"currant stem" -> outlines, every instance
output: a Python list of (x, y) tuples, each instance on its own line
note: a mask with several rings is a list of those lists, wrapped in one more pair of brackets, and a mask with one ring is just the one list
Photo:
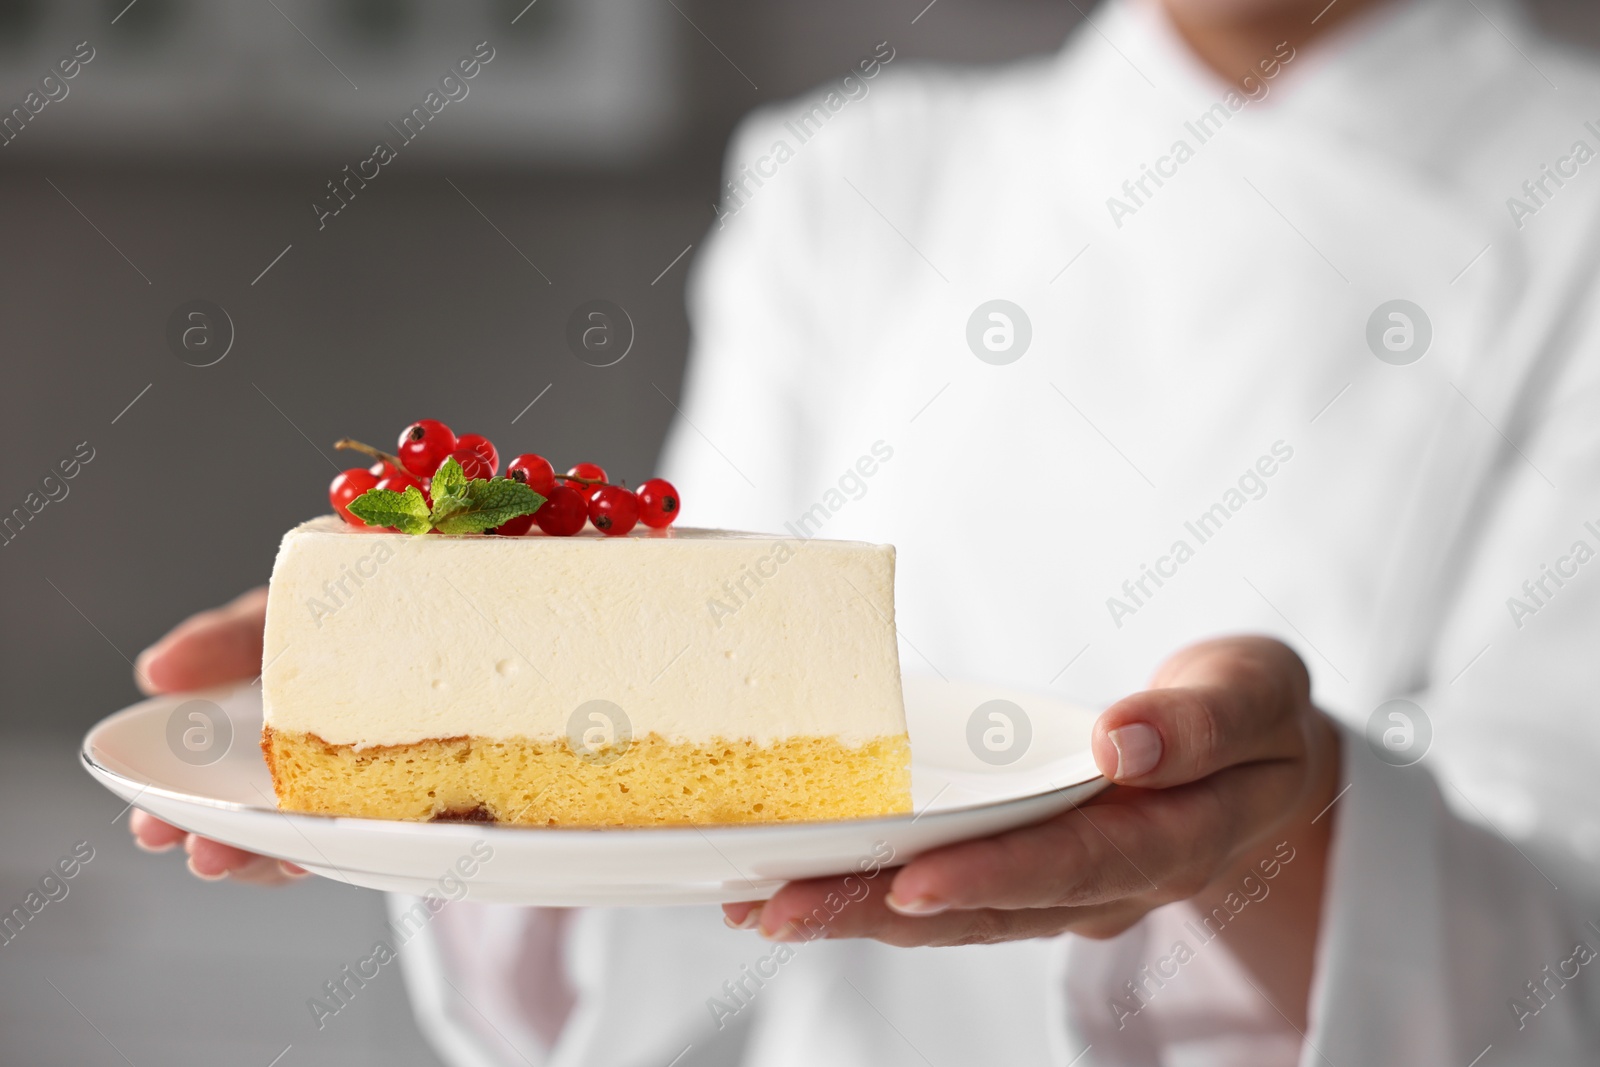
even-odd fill
[(395, 471), (410, 475), (399, 458), (392, 454), (384, 452), (374, 447), (349, 438), (342, 438), (335, 442), (333, 447), (337, 450), (353, 450), (389, 464)]

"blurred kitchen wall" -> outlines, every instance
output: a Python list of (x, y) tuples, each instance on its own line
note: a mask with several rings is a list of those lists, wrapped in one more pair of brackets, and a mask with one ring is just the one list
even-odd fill
[[(895, 47), (897, 66), (920, 58), (978, 64), (1054, 50), (1082, 16), (1071, 0), (456, 0), (0, 0), (0, 516), (27, 511), (0, 539), (0, 730), (76, 732), (135, 697), (128, 660), (182, 616), (265, 580), (281, 532), (326, 507), (326, 482), (351, 459), (328, 446), (345, 434), (388, 448), (405, 422), (428, 415), (492, 437), (505, 455), (538, 450), (563, 466), (587, 458), (635, 481), (648, 476), (676, 402), (688, 339), (681, 285), (711, 223), (723, 143), (740, 114), (842, 76), (881, 40)], [(636, 336), (625, 360), (606, 368), (579, 361), (564, 341), (570, 315), (592, 297), (624, 307)], [(1550, 0), (1540, 14), (1565, 34), (1591, 41), (1600, 22), (1584, 0)]]
[[(715, 0), (460, 0), (0, 0), (0, 118), (33, 91), (57, 97), (0, 132), (0, 413), (8, 445), (0, 471), (0, 513), (46, 501), (0, 548), (0, 729), (77, 731), (135, 697), (127, 660), (181, 617), (265, 580), (282, 531), (326, 509), (326, 482), (354, 459), (328, 447), (345, 434), (389, 448), (405, 422), (429, 415), (490, 436), (506, 455), (537, 450), (564, 466), (588, 458), (635, 482), (649, 475), (677, 398), (688, 336), (681, 286), (712, 220), (723, 142), (742, 113), (840, 76), (883, 39), (908, 57), (987, 61), (1054, 48), (1079, 16), (1068, 3), (943, 0), (916, 19), (923, 3), (737, 3)], [(566, 322), (577, 305), (598, 296), (626, 308), (636, 336), (625, 360), (605, 369), (580, 362), (565, 345)], [(185, 345), (169, 341), (169, 318), (196, 299), (217, 306)], [(39, 83), (76, 51), (76, 77)], [(77, 476), (40, 484), (65, 460)], [(372, 159), (381, 139), (395, 158)]]

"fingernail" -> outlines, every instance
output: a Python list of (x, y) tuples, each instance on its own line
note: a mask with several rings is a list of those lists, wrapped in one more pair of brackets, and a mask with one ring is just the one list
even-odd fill
[(737, 930), (748, 930), (756, 928), (759, 924), (763, 905), (757, 904), (750, 908), (743, 920), (737, 923), (724, 913), (724, 922), (729, 928)]
[(949, 904), (930, 897), (918, 897), (908, 901), (901, 901), (892, 894), (887, 897), (885, 902), (890, 909), (902, 915), (910, 917), (919, 917), (935, 915), (948, 910)]
[(288, 861), (279, 860), (278, 864), (283, 873), (294, 878), (299, 878), (308, 876), (310, 872), (303, 868)]
[(1115, 775), (1116, 779), (1128, 779), (1140, 777), (1155, 769), (1162, 755), (1162, 740), (1157, 730), (1146, 723), (1133, 723), (1109, 731), (1108, 736), (1118, 753), (1118, 764)]
[(209, 874), (201, 872), (196, 865), (192, 854), (188, 859), (186, 864), (191, 874), (200, 879), (206, 881), (219, 881), (224, 879), (227, 875), (226, 871), (214, 874)]
[[(800, 932), (793, 923), (789, 923), (776, 930), (768, 931), (764, 929), (760, 931), (762, 937), (768, 941), (793, 943), (801, 940)], [(824, 930), (821, 936), (827, 936)]]

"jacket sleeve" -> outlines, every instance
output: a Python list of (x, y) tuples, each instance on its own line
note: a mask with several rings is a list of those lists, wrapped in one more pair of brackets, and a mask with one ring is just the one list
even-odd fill
[[(1230, 1026), (1250, 1040), (1248, 1062), (1285, 1062), (1279, 1039), (1298, 1047), (1301, 1067), (1353, 1064), (1379, 1067), (1600, 1063), (1600, 660), (1600, 331), (1593, 323), (1600, 296), (1579, 270), (1569, 298), (1533, 308), (1532, 318), (1512, 323), (1511, 334), (1543, 333), (1531, 369), (1514, 367), (1504, 350), (1491, 353), (1507, 386), (1498, 390), (1464, 381), (1436, 457), (1425, 460), (1417, 484), (1460, 507), (1429, 507), (1396, 537), (1406, 545), (1389, 608), (1399, 623), (1376, 611), (1373, 642), (1393, 645), (1384, 693), (1372, 706), (1329, 706), (1340, 725), (1343, 760), (1320, 924), (1307, 1034), (1294, 1032), (1229, 956), (1203, 952), (1185, 966), (1183, 984), (1153, 1000), (1137, 1031), (1108, 1022), (1106, 1005), (1123, 995), (1123, 982), (1182, 933), (1182, 915), (1163, 908), (1110, 943), (1069, 940), (1066, 966), (1070, 1035), (1095, 1044), (1086, 1064), (1182, 1063), (1183, 1047), (1217, 1042), (1218, 1028)], [(1480, 477), (1470, 455), (1495, 452)], [(1246, 1063), (1237, 1049), (1211, 1062)], [(1534, 288), (1553, 295), (1553, 278)]]
[(1378, 756), (1362, 735), (1347, 731), (1344, 744), (1346, 791), (1339, 803), (1312, 1004), (1312, 1023), (1300, 1062), (1388, 1064), (1443, 1063), (1572, 1064), (1595, 1062), (1600, 1036), (1600, 969), (1594, 965), (1600, 945), (1595, 890), (1551, 842), (1512, 839), (1475, 812), (1469, 822), (1446, 799), (1457, 788), (1420, 765), (1397, 769)]
[[(1548, 316), (1550, 366), (1530, 373), (1519, 402), (1464, 414), (1479, 434), (1499, 435), (1499, 462), (1465, 518), (1459, 547), (1438, 549), (1452, 558), (1436, 596), (1447, 605), (1429, 636), (1411, 703), (1356, 716), (1344, 745), (1347, 791), (1339, 802), (1309, 1038), (1334, 1063), (1495, 1063), (1600, 1063), (1600, 687), (1600, 329), (1594, 328), (1594, 287), (1585, 285), (1564, 311)], [(1310, 1049), (1304, 1063), (1322, 1062)]]

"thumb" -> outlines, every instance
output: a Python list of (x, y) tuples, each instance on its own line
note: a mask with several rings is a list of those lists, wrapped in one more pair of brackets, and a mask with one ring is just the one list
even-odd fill
[(1305, 750), (1302, 713), (1310, 708), (1309, 677), (1299, 657), (1281, 642), (1256, 636), (1213, 640), (1183, 649), (1156, 672), (1153, 688), (1122, 699), (1102, 713), (1092, 733), (1092, 748), (1099, 770), (1114, 782), (1149, 788), (1169, 787), (1195, 781), (1233, 765), (1264, 760), (1292, 758)]
[(134, 671), (140, 688), (150, 694), (200, 689), (254, 678), (261, 670), (266, 598), (266, 588), (254, 589), (219, 608), (192, 616), (139, 655)]

